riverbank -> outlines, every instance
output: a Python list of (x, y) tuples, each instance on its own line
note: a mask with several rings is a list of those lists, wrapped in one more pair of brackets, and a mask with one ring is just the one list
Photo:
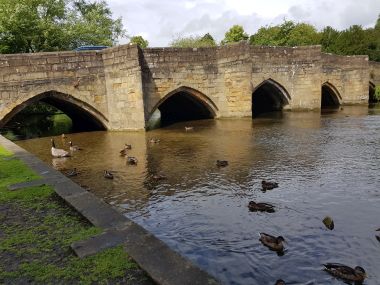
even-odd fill
[(94, 282), (101, 284), (154, 284), (149, 278), (125, 252), (122, 246), (115, 247), (86, 258), (79, 259), (70, 248), (70, 244), (76, 241), (83, 240), (100, 233), (101, 229), (92, 225), (64, 202), (54, 191), (52, 187), (47, 185), (24, 188), (14, 191), (8, 191), (7, 186), (21, 182), (34, 180), (40, 178), (22, 162), (0, 146), (0, 283), (5, 284), (38, 283), (36, 284), (61, 283), (71, 284), (73, 283), (90, 284)]

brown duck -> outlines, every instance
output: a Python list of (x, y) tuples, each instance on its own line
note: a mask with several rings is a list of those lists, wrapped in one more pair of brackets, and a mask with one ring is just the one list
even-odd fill
[(132, 165), (137, 165), (138, 161), (136, 157), (131, 156), (127, 156), (127, 164)]
[(274, 206), (268, 203), (257, 203), (254, 201), (250, 201), (248, 205), (249, 210), (253, 212), (259, 211), (262, 212), (267, 212), (271, 213), (275, 212), (274, 207)]
[(360, 284), (363, 282), (366, 277), (366, 273), (364, 269), (362, 267), (358, 266), (354, 268), (338, 263), (328, 263), (322, 265), (325, 267), (324, 270), (336, 277), (343, 279), (347, 281), (352, 281), (356, 282)]
[(104, 170), (104, 178), (109, 179), (113, 179), (114, 178), (113, 174), (109, 171), (108, 170)]
[(224, 167), (228, 166), (228, 161), (226, 160), (217, 160), (216, 163), (217, 166), (220, 167)]
[(259, 239), (262, 243), (265, 246), (274, 251), (279, 252), (283, 252), (284, 248), (283, 242), (286, 240), (281, 236), (275, 237), (271, 235), (264, 233), (260, 233), (260, 239)]
[(278, 183), (274, 182), (271, 182), (263, 180), (262, 183), (262, 189), (263, 191), (270, 190), (271, 190), (278, 187)]

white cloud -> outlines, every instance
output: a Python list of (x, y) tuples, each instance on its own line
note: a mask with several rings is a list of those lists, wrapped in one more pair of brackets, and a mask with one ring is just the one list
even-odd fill
[(260, 26), (280, 23), (284, 18), (300, 22), (308, 22), (320, 28), (329, 25), (339, 29), (344, 29), (355, 23), (367, 27), (374, 25), (380, 12), (380, 0), (322, 0), (318, 1), (310, 0), (189, 0), (162, 0), (158, 1), (150, 0), (106, 0), (115, 16), (121, 16), (125, 27), (129, 35), (141, 35), (148, 40), (151, 46), (167, 46), (176, 35), (202, 35), (208, 32), (219, 41), (224, 37), (224, 33), (234, 24), (242, 25), (249, 34), (255, 33)]

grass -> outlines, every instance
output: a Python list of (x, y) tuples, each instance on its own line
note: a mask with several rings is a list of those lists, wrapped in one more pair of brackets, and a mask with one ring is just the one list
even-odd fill
[(16, 191), (7, 191), (7, 185), (40, 178), (10, 153), (0, 146), (0, 284), (16, 284), (23, 283), (46, 284), (70, 284), (74, 283), (85, 284), (153, 284), (130, 258), (121, 246), (106, 250), (96, 255), (80, 259), (74, 255), (70, 248), (72, 242), (86, 239), (101, 232), (101, 229), (94, 227), (68, 206), (58, 197), (50, 186), (29, 187)]

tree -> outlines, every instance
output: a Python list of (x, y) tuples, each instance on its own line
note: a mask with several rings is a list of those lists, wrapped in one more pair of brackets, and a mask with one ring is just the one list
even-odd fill
[(242, 26), (238, 25), (233, 25), (225, 34), (225, 36), (221, 43), (224, 45), (224, 44), (237, 43), (235, 42), (245, 41), (249, 39), (248, 35), (244, 30)]
[(66, 50), (73, 49), (82, 45), (112, 45), (116, 43), (118, 38), (124, 36), (125, 32), (122, 26), (121, 19), (112, 20), (112, 14), (105, 1), (91, 2), (87, 0), (0, 0), (0, 53), (7, 53), (51, 51)]
[(173, 40), (170, 44), (170, 46), (174, 47), (187, 48), (195, 48), (208, 47), (212, 47), (216, 46), (215, 40), (213, 38), (209, 33), (207, 33), (203, 36), (198, 36), (180, 37), (180, 36)]
[(139, 47), (144, 48), (148, 47), (149, 44), (150, 43), (141, 36), (134, 36), (130, 38), (130, 43), (135, 44), (137, 44)]

